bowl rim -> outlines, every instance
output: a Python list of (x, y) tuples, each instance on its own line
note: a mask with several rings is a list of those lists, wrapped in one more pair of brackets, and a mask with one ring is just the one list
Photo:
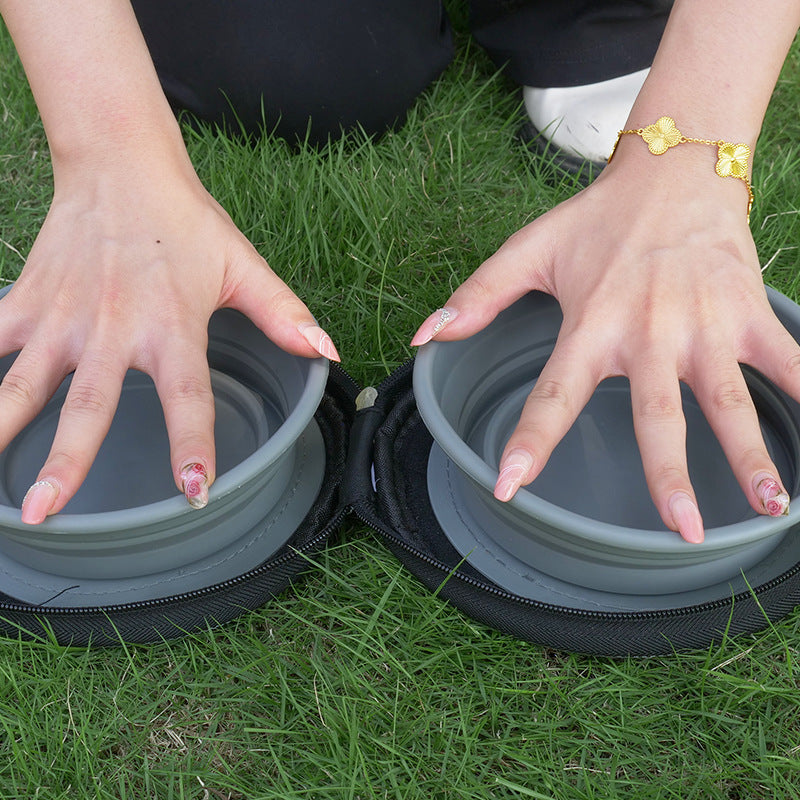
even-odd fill
[[(686, 542), (676, 532), (619, 526), (579, 514), (538, 497), (530, 488), (522, 487), (508, 503), (510, 507), (518, 510), (533, 520), (564, 531), (578, 540), (620, 549), (637, 549), (655, 554), (672, 554), (688, 548), (712, 551), (748, 544), (789, 529), (800, 521), (800, 504), (792, 503), (788, 515), (778, 518), (760, 515), (748, 520), (706, 529), (704, 542), (698, 544)], [(497, 473), (463, 441), (442, 412), (432, 389), (433, 368), (439, 350), (468, 340), (453, 342), (430, 342), (419, 348), (414, 367), (414, 393), (419, 412), (431, 435), (455, 466), (491, 495), (497, 478)], [(768, 287), (769, 299), (781, 322), (785, 324), (785, 317), (792, 317), (800, 326), (800, 308), (785, 296)], [(538, 292), (530, 292), (525, 298), (533, 294), (553, 298)], [(661, 533), (673, 533), (669, 536), (653, 535)], [(800, 471), (800, 462), (795, 466)]]

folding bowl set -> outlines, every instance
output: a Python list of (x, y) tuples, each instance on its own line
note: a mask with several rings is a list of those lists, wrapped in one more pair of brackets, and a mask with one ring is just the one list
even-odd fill
[[(759, 516), (750, 508), (692, 394), (683, 395), (690, 471), (707, 528), (706, 542), (692, 546), (663, 526), (649, 497), (633, 432), (628, 384), (621, 378), (604, 381), (536, 481), (505, 505), (491, 497), (500, 456), (528, 394), (553, 347), (561, 321), (559, 306), (548, 296), (532, 293), (501, 314), (486, 330), (463, 342), (430, 344), (376, 388), (362, 390), (336, 365), (289, 356), (271, 343), (243, 316), (227, 309), (211, 317), (208, 354), (217, 413), (218, 474), (207, 508), (196, 512), (176, 493), (169, 467), (167, 435), (154, 386), (144, 374), (129, 372), (112, 428), (83, 487), (62, 513), (33, 528), (19, 522), (19, 505), (48, 452), (68, 383), (0, 456), (0, 632), (13, 636), (49, 633), (62, 643), (103, 645), (168, 639), (227, 621), (274, 598), (312, 564), (347, 514), (358, 516), (430, 591), (486, 625), (547, 647), (614, 656), (655, 654), (708, 645), (722, 636), (759, 630), (800, 604), (800, 501), (781, 519)], [(800, 492), (800, 406), (756, 372), (745, 371), (767, 446), (792, 497)], [(800, 308), (772, 290), (769, 301), (790, 333), (800, 341)], [(134, 490), (117, 482), (120, 474), (137, 476)], [(0, 375), (14, 362), (11, 355), (0, 362)]]

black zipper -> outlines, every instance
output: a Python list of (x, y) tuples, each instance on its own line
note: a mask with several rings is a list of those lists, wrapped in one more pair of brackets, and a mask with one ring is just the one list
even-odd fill
[(750, 591), (742, 592), (730, 598), (721, 599), (701, 604), (665, 610), (634, 612), (603, 612), (579, 609), (549, 604), (516, 595), (463, 574), (454, 568), (420, 551), (387, 529), (379, 526), (364, 513), (355, 508), (350, 508), (351, 512), (362, 522), (391, 543), (441, 572), (448, 578), (455, 578), (476, 588), (483, 592), (492, 594), (504, 600), (538, 609), (584, 618), (603, 620), (652, 620), (696, 614), (729, 606), (733, 603), (765, 593), (780, 585), (800, 572), (800, 563), (776, 578)]
[(81, 616), (101, 613), (108, 614), (115, 612), (151, 609), (179, 604), (187, 600), (198, 598), (217, 593), (253, 579), (263, 574), (290, 563), (315, 549), (330, 537), (331, 533), (340, 525), (347, 512), (348, 508), (339, 508), (324, 529), (299, 548), (295, 548), (275, 558), (264, 562), (251, 571), (208, 587), (162, 598), (107, 606), (97, 606), (76, 608), (40, 605), (0, 602), (0, 611), (12, 611), (24, 613), (42, 612), (44, 614), (56, 616), (62, 615)]

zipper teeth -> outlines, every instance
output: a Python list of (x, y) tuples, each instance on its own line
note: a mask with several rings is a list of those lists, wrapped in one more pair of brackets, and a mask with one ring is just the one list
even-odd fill
[(747, 598), (760, 595), (788, 580), (800, 571), (800, 563), (752, 592), (743, 592), (731, 598), (725, 598), (695, 605), (665, 610), (633, 612), (604, 612), (573, 608), (545, 603), (516, 595), (455, 571), (452, 567), (418, 550), (395, 535), (379, 527), (356, 508), (351, 508), (352, 512), (364, 523), (390, 542), (452, 578), (456, 578), (481, 590), (506, 600), (533, 607), (573, 616), (604, 620), (648, 620), (691, 615), (728, 606), (738, 598), (742, 597)]
[(353, 391), (354, 395), (358, 393), (362, 388), (338, 362), (331, 362), (330, 366), (330, 370), (336, 372), (349, 386)]
[(266, 561), (254, 569), (235, 577), (210, 586), (166, 597), (115, 605), (74, 608), (53, 606), (0, 602), (0, 611), (26, 612), (56, 616), (85, 616), (96, 614), (101, 611), (105, 614), (141, 610), (174, 604), (190, 599), (198, 598), (224, 590), (246, 582), (264, 573), (269, 572), (288, 563), (314, 549), (328, 538), (334, 529), (339, 526), (348, 509), (340, 507), (322, 530), (301, 547), (293, 549), (272, 560)]

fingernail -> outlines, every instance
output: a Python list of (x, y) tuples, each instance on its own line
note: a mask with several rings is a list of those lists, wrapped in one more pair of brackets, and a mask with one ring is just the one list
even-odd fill
[(196, 509), (204, 508), (208, 503), (209, 498), (208, 489), (208, 476), (206, 468), (200, 463), (196, 462), (188, 463), (181, 471), (180, 474), (183, 490), (187, 500), (192, 507)]
[(437, 335), (440, 331), (457, 317), (458, 313), (457, 309), (445, 307), (434, 312), (425, 320), (418, 330), (411, 342), (411, 346), (420, 346), (428, 342)]
[(332, 361), (338, 362), (342, 361), (329, 335), (320, 327), (311, 323), (303, 323), (298, 326), (299, 331), (314, 350), (324, 357)]
[(787, 515), (789, 511), (790, 499), (788, 494), (778, 481), (770, 475), (762, 476), (760, 475), (756, 477), (757, 482), (755, 492), (761, 502), (765, 512), (769, 515), (774, 517)]
[(22, 502), (22, 522), (28, 524), (35, 525), (44, 521), (52, 509), (60, 491), (60, 486), (55, 480), (38, 480), (28, 490)]
[(503, 459), (494, 491), (495, 498), (501, 501), (506, 502), (512, 498), (521, 485), (533, 466), (534, 461), (533, 457), (528, 451), (520, 449), (513, 450)]
[(704, 539), (704, 531), (702, 518), (696, 504), (689, 495), (684, 492), (677, 492), (670, 498), (668, 506), (675, 526), (680, 534), (689, 543), (701, 543)]

